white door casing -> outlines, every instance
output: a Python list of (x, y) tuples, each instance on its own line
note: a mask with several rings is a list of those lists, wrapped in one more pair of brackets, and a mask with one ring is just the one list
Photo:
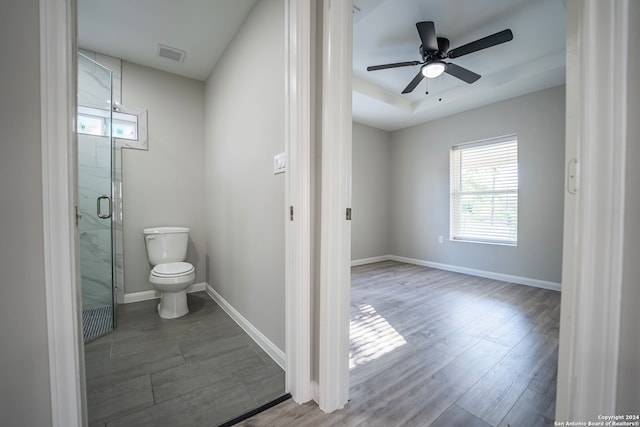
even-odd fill
[[(626, 146), (628, 83), (627, 69), (629, 26), (632, 22), (628, 12), (630, 0), (603, 1), (599, 0), (568, 0), (567, 5), (567, 70), (566, 161), (577, 161), (577, 191), (565, 191), (563, 267), (556, 417), (558, 421), (598, 421), (598, 415), (616, 415), (616, 400), (620, 335), (620, 311), (623, 271)], [(610, 64), (606, 73), (602, 73), (602, 64)]]
[(319, 391), (318, 402), (321, 409), (327, 413), (344, 407), (349, 397), (349, 324), (350, 290), (351, 224), (346, 217), (346, 210), (351, 207), (351, 196), (352, 108), (351, 104), (352, 82), (352, 0), (323, 0), (322, 106), (322, 124), (321, 141), (322, 161), (321, 184), (321, 218), (319, 336)]
[(286, 291), (285, 352), (287, 357), (286, 366), (286, 389), (297, 403), (303, 403), (312, 399), (311, 375), (311, 324), (312, 320), (311, 297), (311, 170), (311, 57), (312, 53), (311, 38), (311, 2), (304, 0), (287, 0), (285, 7), (286, 42), (285, 111), (287, 171), (285, 178), (285, 223), (286, 242), (285, 246), (286, 280)]

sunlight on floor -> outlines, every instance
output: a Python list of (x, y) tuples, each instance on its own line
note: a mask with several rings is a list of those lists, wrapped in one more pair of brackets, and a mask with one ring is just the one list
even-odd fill
[(394, 350), (406, 344), (406, 340), (369, 304), (363, 304), (358, 307), (359, 313), (352, 317), (350, 324), (350, 338), (351, 342), (350, 361), (350, 369), (375, 359)]

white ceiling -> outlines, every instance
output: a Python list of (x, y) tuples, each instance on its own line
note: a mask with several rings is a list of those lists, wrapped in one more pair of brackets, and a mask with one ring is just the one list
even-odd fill
[[(425, 122), (487, 104), (562, 84), (565, 79), (565, 4), (562, 0), (356, 0), (355, 6), (363, 5), (362, 12), (356, 12), (354, 19), (353, 114), (356, 121), (387, 130), (394, 130)], [(470, 85), (452, 76), (445, 74), (438, 78), (428, 80), (430, 94), (426, 95), (426, 79), (410, 94), (402, 95), (401, 92), (419, 71), (420, 66), (407, 67), (368, 72), (366, 66), (408, 61), (422, 60), (418, 51), (420, 40), (415, 24), (420, 21), (434, 21), (437, 34), (450, 40), (451, 49), (508, 28), (512, 30), (514, 37), (512, 41), (448, 61), (469, 69), (481, 75), (481, 79)], [(379, 5), (368, 10), (372, 2)]]
[[(565, 83), (565, 21), (566, 13), (564, 0), (354, 0), (354, 4), (361, 10), (354, 15), (353, 74), (353, 116), (356, 121), (390, 131), (421, 123), (473, 108)], [(143, 65), (200, 80), (205, 80), (227, 45), (231, 41), (256, 0), (78, 0), (78, 42), (80, 47), (110, 55)], [(449, 61), (482, 75), (481, 79), (470, 85), (446, 74), (429, 82), (429, 95), (425, 95), (426, 84), (424, 80), (411, 94), (402, 95), (401, 91), (418, 72), (419, 66), (367, 72), (366, 66), (422, 59), (418, 52), (420, 40), (414, 24), (420, 21), (434, 21), (438, 35), (450, 38), (451, 49), (510, 27), (514, 35), (513, 41)], [(182, 64), (157, 56), (158, 43), (187, 51)]]
[[(199, 80), (206, 80), (216, 62), (236, 33), (257, 0), (78, 0), (78, 43), (80, 47), (116, 57), (135, 63)], [(164, 45), (186, 51), (183, 64), (161, 57), (157, 56), (158, 44)]]

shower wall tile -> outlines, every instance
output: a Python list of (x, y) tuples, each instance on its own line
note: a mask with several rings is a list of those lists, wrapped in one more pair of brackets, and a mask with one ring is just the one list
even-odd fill
[(111, 168), (111, 157), (113, 151), (111, 147), (112, 146), (102, 143), (96, 145), (96, 166), (101, 168), (105, 168), (109, 173)]
[(96, 61), (112, 71), (113, 78), (121, 79), (121, 60), (118, 58), (99, 53), (95, 53), (95, 59)]
[(121, 167), (122, 163), (122, 149), (115, 149), (115, 165), (113, 177), (114, 193), (113, 207), (114, 223), (114, 240), (113, 244), (114, 248), (114, 284), (116, 291), (116, 295), (117, 303), (124, 303), (125, 286), (124, 279), (124, 247), (123, 224), (124, 219), (123, 210), (122, 171)]
[(121, 80), (122, 79), (113, 77), (112, 80), (112, 96), (114, 101), (118, 104), (122, 104), (121, 95)]
[(105, 269), (94, 264), (89, 263), (88, 268), (82, 272), (82, 284), (83, 290), (82, 294), (83, 304), (83, 308), (90, 308), (108, 305), (111, 305), (112, 300), (111, 285), (111, 281), (105, 279)]
[(90, 231), (95, 231), (105, 227), (104, 221), (96, 216), (97, 206), (96, 198), (80, 198), (78, 201), (78, 206), (81, 217), (79, 223), (79, 232)]
[(95, 166), (96, 162), (96, 146), (95, 141), (93, 136), (88, 135), (78, 134), (77, 140), (78, 152), (78, 164), (82, 166)]
[(110, 266), (111, 254), (110, 241), (111, 239), (109, 230), (93, 230), (91, 231), (85, 231), (80, 233), (80, 243), (82, 251), (80, 255), (81, 262), (108, 263)]
[(79, 166), (78, 170), (81, 177), (78, 182), (79, 192), (78, 197), (81, 199), (93, 199), (95, 201), (99, 196), (110, 193), (111, 189), (111, 179), (109, 171), (93, 167), (93, 168), (86, 166)]
[(108, 68), (112, 71), (112, 97), (114, 102), (121, 103), (121, 59), (99, 53), (95, 53), (95, 60), (99, 63)]
[(94, 61), (96, 58), (96, 52), (80, 48), (79, 47), (78, 51), (89, 58), (93, 59)]
[(83, 307), (88, 308), (106, 305), (110, 305), (112, 297), (111, 264), (111, 250), (110, 246), (111, 236), (110, 230), (102, 230), (80, 231), (80, 257), (82, 281), (83, 293)]
[[(88, 178), (85, 183), (81, 183), (79, 206), (82, 215), (81, 224), (81, 231), (98, 230), (103, 225), (96, 216), (96, 198), (100, 195), (96, 188), (111, 189), (113, 207), (112, 262), (113, 267), (112, 271), (118, 304), (124, 302), (124, 260), (122, 171), (121, 150), (116, 142), (116, 150), (112, 150), (105, 138), (83, 135), (92, 142), (93, 148), (89, 144), (85, 144), (82, 148), (86, 152), (78, 164), (86, 166), (102, 166), (101, 170), (86, 171)], [(122, 104), (121, 90), (122, 84), (122, 61), (118, 58), (86, 50), (80, 49), (83, 54), (108, 68), (112, 71), (112, 98), (115, 103)], [(99, 238), (95, 243), (92, 237), (86, 237), (86, 244), (91, 246), (94, 255), (104, 254), (106, 238)], [(114, 156), (113, 163), (113, 171), (111, 159), (112, 154)], [(103, 179), (109, 179), (109, 184)], [(79, 153), (81, 149), (79, 143)]]

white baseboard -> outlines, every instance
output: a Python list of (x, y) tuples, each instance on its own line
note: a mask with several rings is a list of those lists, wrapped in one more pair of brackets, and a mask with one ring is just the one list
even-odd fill
[(399, 256), (389, 255), (388, 259), (406, 263), (455, 272), (477, 276), (512, 283), (559, 291), (561, 290), (561, 284), (559, 283), (546, 281), (518, 276), (511, 275), (464, 267), (427, 261)]
[[(125, 304), (143, 301), (155, 299), (159, 298), (159, 293), (154, 290), (149, 290), (145, 291), (130, 293), (124, 293), (124, 302)], [(206, 291), (207, 283), (203, 282), (192, 284), (187, 290), (187, 293), (202, 291)]]
[(497, 280), (552, 290), (559, 291), (562, 289), (560, 283), (546, 281), (524, 277), (482, 270), (440, 263), (405, 257), (393, 255), (378, 256), (351, 261), (351, 266), (356, 266), (391, 260), (438, 269), (466, 274)]
[(356, 266), (369, 264), (379, 262), (391, 260), (391, 256), (389, 255), (382, 255), (384, 256), (379, 256), (354, 260), (351, 261), (351, 266)]
[(286, 370), (286, 354), (274, 344), (256, 328), (217, 292), (209, 285), (207, 284), (205, 289), (208, 295), (217, 303), (272, 359), (284, 370)]

